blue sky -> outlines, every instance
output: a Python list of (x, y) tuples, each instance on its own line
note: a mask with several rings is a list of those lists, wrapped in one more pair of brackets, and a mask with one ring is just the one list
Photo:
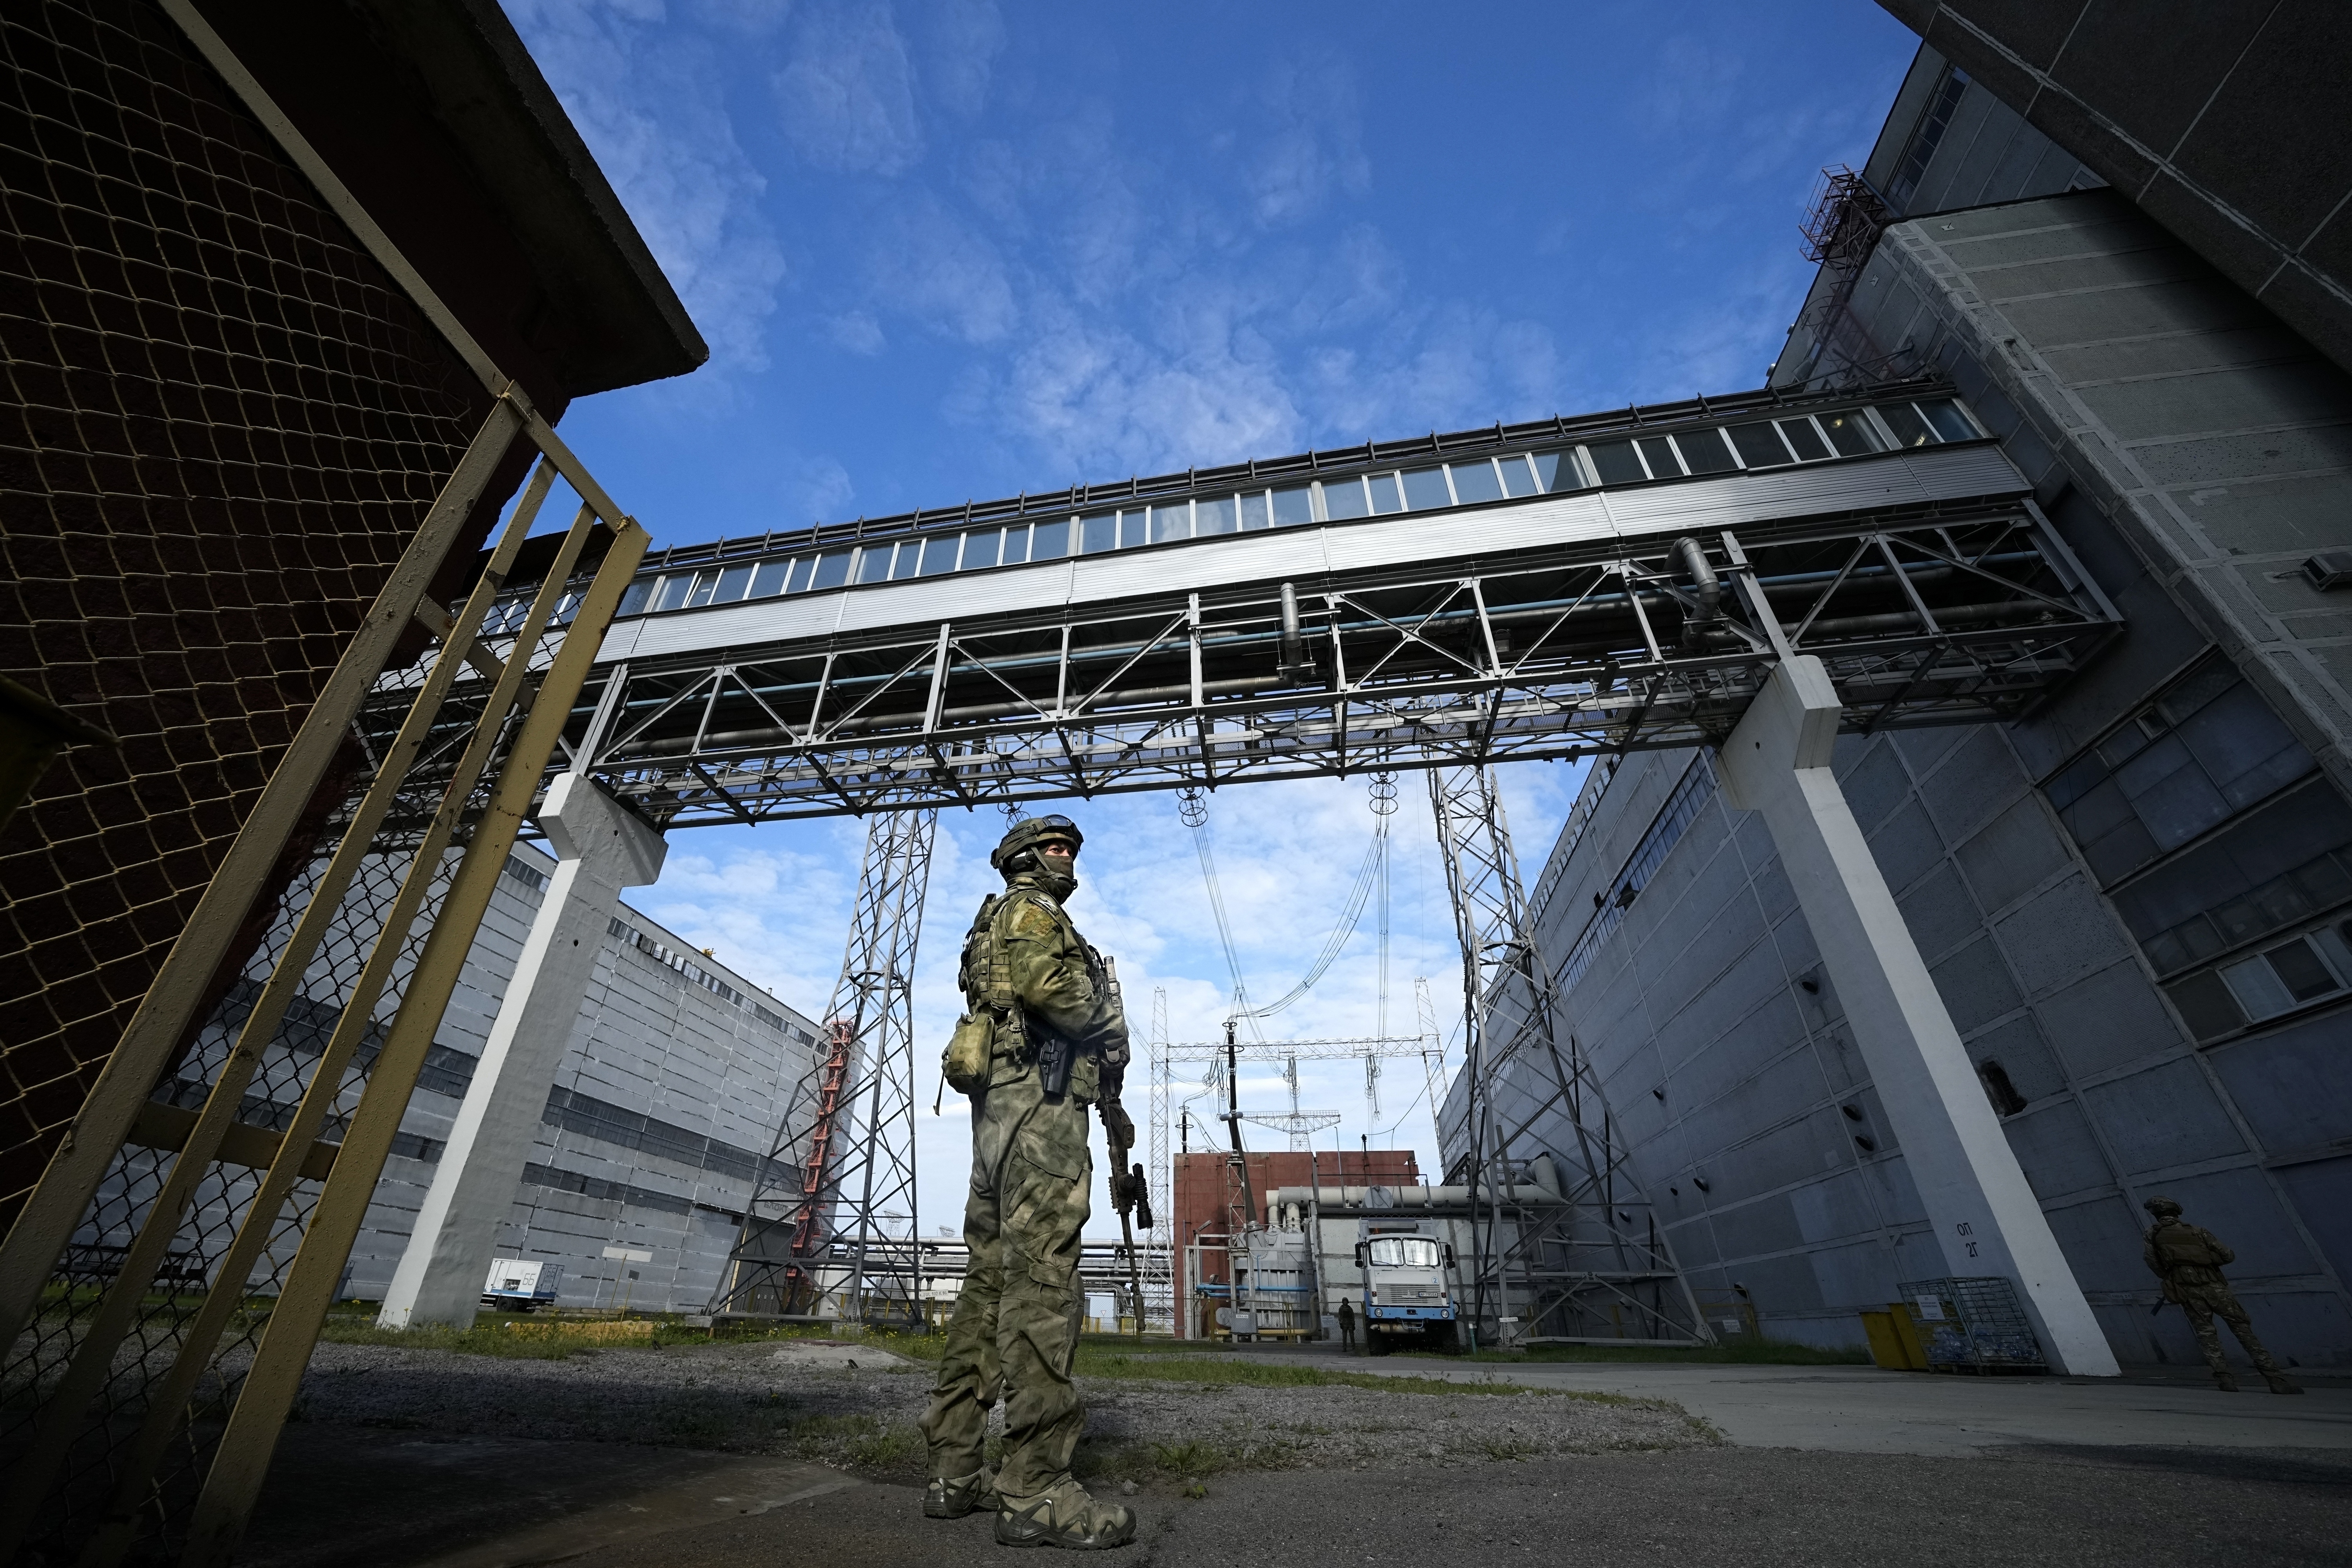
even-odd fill
[[(711, 363), (690, 377), (583, 400), (563, 420), (565, 437), (664, 545), (1423, 433), (1759, 385), (1811, 279), (1795, 228), (1822, 165), (1863, 161), (1916, 42), (1870, 0), (1732, 4), (999, 5), (982, 0), (506, 0), (509, 12), (712, 346)], [(677, 834), (662, 881), (630, 900), (808, 1013), (822, 1009), (840, 959), (862, 828), (824, 822)], [(1089, 840), (1074, 913), (1118, 957), (1139, 1026), (1162, 986), (1179, 1039), (1213, 1034), (1229, 985), (1192, 845), (1169, 796), (1077, 804)], [(1247, 978), (1261, 998), (1288, 989), (1332, 927), (1371, 829), (1360, 780), (1228, 790), (1212, 803), (1212, 831)], [(918, 993), (923, 1229), (957, 1224), (968, 1146), (959, 1105), (929, 1115), (937, 1051), (956, 1010), (951, 963), (1002, 819), (957, 812), (942, 818)], [(1460, 1017), (1459, 969), (1423, 782), (1403, 779), (1391, 902), (1391, 1023), (1410, 1031), (1412, 977), (1426, 974), (1449, 1029)], [(1338, 967), (1268, 1037), (1371, 1034), (1378, 990), (1372, 910)], [(1532, 879), (1580, 782), (1570, 764), (1518, 764), (1503, 776), (1518, 849)], [(1435, 1156), (1418, 1068), (1398, 1061), (1384, 1078), (1374, 1141)], [(1301, 1103), (1347, 1114), (1336, 1135), (1352, 1148), (1370, 1121), (1360, 1068), (1303, 1071)], [(1244, 1079), (1246, 1101), (1286, 1110), (1289, 1091), (1269, 1072)]]

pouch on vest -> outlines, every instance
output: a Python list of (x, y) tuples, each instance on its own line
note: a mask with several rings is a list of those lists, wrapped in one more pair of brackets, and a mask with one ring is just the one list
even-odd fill
[(2155, 1238), (2155, 1248), (2160, 1259), (2168, 1267), (2220, 1268), (2224, 1263), (2219, 1253), (2204, 1237), (2183, 1227), (2168, 1227)]
[(943, 1055), (942, 1070), (947, 1085), (960, 1093), (971, 1094), (985, 1087), (988, 1080), (994, 1034), (993, 1020), (986, 1012), (964, 1014), (960, 1019)]

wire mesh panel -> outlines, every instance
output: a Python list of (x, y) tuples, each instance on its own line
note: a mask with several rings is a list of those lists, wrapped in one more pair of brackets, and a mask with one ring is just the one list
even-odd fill
[(2013, 1282), (2004, 1277), (1956, 1277), (1906, 1282), (1897, 1288), (1925, 1347), (1930, 1371), (1995, 1373), (2046, 1372), (2047, 1363), (2030, 1320), (2020, 1306)]
[[(314, 856), (278, 899), (267, 938), (154, 1093), (90, 1201), (34, 1317), (6, 1352), (0, 1454), (12, 1479), (0, 1503), (0, 1531), (101, 1565), (139, 1546), (176, 1552), (202, 1495), (215, 1488), (213, 1451), (224, 1439), (299, 1267), (340, 1268), (356, 1223), (303, 1249), (338, 1166), (363, 1211), (389, 1140), (353, 1156), (352, 1124), (372, 1107), (379, 1127), (395, 1126), (456, 973), (446, 953), (407, 1017), (412, 982), (436, 940), (462, 958), (487, 897), (442, 915), (454, 873), (493, 881), (627, 574), (618, 559), (588, 596), (555, 579), (542, 586), (524, 624), (503, 638), (474, 640), (495, 589), (478, 585), (429, 664), (386, 672), (352, 731), (376, 772), (347, 793)], [(277, 1359), (299, 1376), (317, 1321), (299, 1306)], [(518, 549), (547, 480), (541, 470), (485, 579)], [(383, 1092), (366, 1094), (404, 1027), (411, 1043)], [(557, 608), (578, 609), (584, 634), (568, 654)], [(590, 533), (585, 509), (559, 562), (567, 572)], [(257, 1474), (267, 1455), (248, 1441), (239, 1460)], [(482, 823), (480, 847), (488, 877), (464, 853)]]
[[(488, 395), (166, 18), (143, 0), (21, 0), (0, 10), (0, 668), (123, 742), (67, 752), (0, 837), (0, 1226), (24, 1200), (347, 644), (488, 407)], [(312, 802), (311, 829), (336, 806), (339, 788)]]
[[(0, 637), (59, 706), (91, 713), (124, 740), (121, 766), (63, 769), (13, 822), (0, 864), (16, 942), (0, 951), (0, 1561), (25, 1548), (107, 1568), (135, 1549), (221, 1565), (244, 1527), (331, 1296), (510, 846), (646, 542), (186, 0), (30, 0), (0, 20), (0, 356), (12, 380), (16, 424), (0, 429), (1, 523), (18, 612)], [(520, 613), (484, 626), (558, 471), (584, 501)], [(501, 470), (520, 476), (525, 434), (544, 458), (490, 558), (464, 574)]]
[[(116, 1353), (93, 1406), (97, 1415), (74, 1435), (60, 1476), (31, 1524), (34, 1544), (81, 1542), (100, 1528), (125, 1478), (142, 1488), (137, 1508), (123, 1520), (131, 1542), (171, 1549), (171, 1525), (184, 1519), (322, 1185), (324, 1172), (300, 1178), (275, 1216), (252, 1213), (263, 1172), (226, 1148), (206, 1165), (152, 1287), (140, 1300), (133, 1331)], [(12, 1457), (35, 1436), (46, 1402), (26, 1394), (58, 1381), (181, 1156), (168, 1147), (131, 1145), (121, 1151), (47, 1292), (39, 1316), (12, 1349), (3, 1372), (10, 1397), (0, 1424), (0, 1454)], [(284, 1131), (320, 1064), (329, 1038), (407, 868), (399, 855), (374, 853), (342, 900), (328, 942), (306, 969), (295, 1005), (270, 1040), (239, 1108), (236, 1128)], [(199, 1033), (195, 1047), (159, 1088), (141, 1134), (168, 1145), (176, 1119), (160, 1113), (168, 1107), (190, 1121), (210, 1093), (323, 865), (315, 861), (288, 891), (268, 938)], [(181, 1411), (158, 1408), (194, 1321), (215, 1291), (237, 1299)], [(340, 1069), (325, 1142), (338, 1142), (375, 1057), (367, 1049)], [(167, 1418), (166, 1446), (151, 1474), (136, 1477), (126, 1455), (151, 1417)], [(239, 1268), (230, 1251), (248, 1216), (266, 1228), (257, 1257)], [(404, 983), (428, 927), (418, 925), (401, 942), (400, 982)], [(456, 859), (446, 851), (425, 914), (430, 922)], [(380, 1020), (397, 1011), (403, 985), (394, 985), (374, 1009)], [(415, 794), (427, 794), (434, 780), (419, 777)]]

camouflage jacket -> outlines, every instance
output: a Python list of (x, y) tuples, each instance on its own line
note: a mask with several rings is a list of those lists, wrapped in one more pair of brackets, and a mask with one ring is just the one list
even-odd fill
[(1018, 1071), (1034, 1058), (1037, 1030), (1051, 1030), (1078, 1047), (1071, 1088), (1080, 1100), (1116, 1099), (1129, 1055), (1127, 1023), (1110, 989), (1099, 955), (1079, 935), (1066, 910), (1032, 876), (1018, 876), (986, 910), (987, 935), (984, 955), (969, 943), (960, 981), (973, 1013), (985, 1009), (996, 1015), (993, 1081), (998, 1072)]
[(2179, 1302), (2183, 1292), (2200, 1293), (2229, 1289), (2221, 1268), (2234, 1261), (2234, 1253), (2210, 1231), (2176, 1218), (2159, 1222), (2146, 1234), (2143, 1260), (2162, 1280), (2164, 1300)]

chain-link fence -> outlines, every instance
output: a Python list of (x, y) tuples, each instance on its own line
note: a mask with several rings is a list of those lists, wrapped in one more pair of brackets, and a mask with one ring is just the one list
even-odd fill
[[(96, 1565), (184, 1551), (204, 1500), (224, 1495), (228, 1538), (243, 1520), (238, 1472), (257, 1481), (369, 1199), (475, 928), (644, 539), (634, 527), (592, 582), (563, 582), (593, 533), (584, 507), (558, 566), (517, 627), (475, 641), (501, 572), (495, 559), (429, 661), (384, 672), (351, 730), (371, 769), (349, 788), (300, 873), (272, 900), (267, 936), (147, 1100), (85, 1206), (36, 1307), (0, 1363), (0, 1552), (14, 1544)], [(511, 556), (551, 475), (543, 468), (499, 549)], [(247, 1397), (251, 1371), (274, 1351), (278, 1373), (255, 1410)], [(238, 1418), (247, 1428), (224, 1481), (218, 1452)], [(319, 1217), (340, 1189), (341, 1218)]]
[[(489, 395), (163, 14), (144, 0), (22, 0), (0, 11), (0, 668), (122, 742), (67, 751), (0, 836), (0, 1229), (24, 1202), (357, 628), (488, 410)], [(362, 759), (353, 746), (330, 773), (304, 826), (315, 832)]]
[[(107, 1567), (131, 1554), (221, 1564), (241, 1529), (467, 949), (645, 542), (186, 0), (26, 0), (0, 16), (0, 351), (11, 410), (0, 422), (0, 542), (8, 562), (0, 652), (40, 698), (121, 738), (53, 767), (0, 841), (0, 1554)], [(491, 558), (468, 578), (472, 542), (533, 446), (544, 457)], [(521, 551), (558, 473), (584, 500), (569, 531)], [(484, 628), (510, 575), (541, 584)]]
[[(132, 1142), (119, 1151), (46, 1290), (37, 1314), (1, 1363), (0, 1454), (14, 1461), (44, 1436), (66, 1442), (55, 1485), (31, 1506), (27, 1543), (46, 1556), (85, 1545), (114, 1510), (117, 1545), (173, 1550), (173, 1527), (187, 1519), (209, 1458), (323, 1184), (324, 1169), (299, 1176), (275, 1214), (254, 1210), (275, 1141), (254, 1140), (247, 1129), (283, 1134), (292, 1127), (409, 867), (397, 840), (416, 838), (414, 818), (430, 818), (449, 779), (455, 747), (445, 747), (403, 781), (394, 811), (410, 826), (387, 825), (341, 900), (330, 928), (238, 1098), (233, 1131), (244, 1134), (196, 1173), (186, 1208), (89, 1405), (94, 1416), (80, 1424), (54, 1417), (55, 1398), (110, 1287), (119, 1279), (182, 1157), (175, 1150), (212, 1094), (329, 864), (313, 860), (280, 899), (268, 936), (150, 1101)], [(361, 1048), (337, 1068), (322, 1143), (340, 1144), (459, 853), (441, 851), (422, 921), (402, 938), (394, 981), (373, 1007)], [(225, 1323), (199, 1324), (216, 1291), (235, 1300), (214, 1305)], [(194, 1342), (208, 1325), (219, 1335), (208, 1354)], [(479, 692), (451, 707), (479, 710)]]

